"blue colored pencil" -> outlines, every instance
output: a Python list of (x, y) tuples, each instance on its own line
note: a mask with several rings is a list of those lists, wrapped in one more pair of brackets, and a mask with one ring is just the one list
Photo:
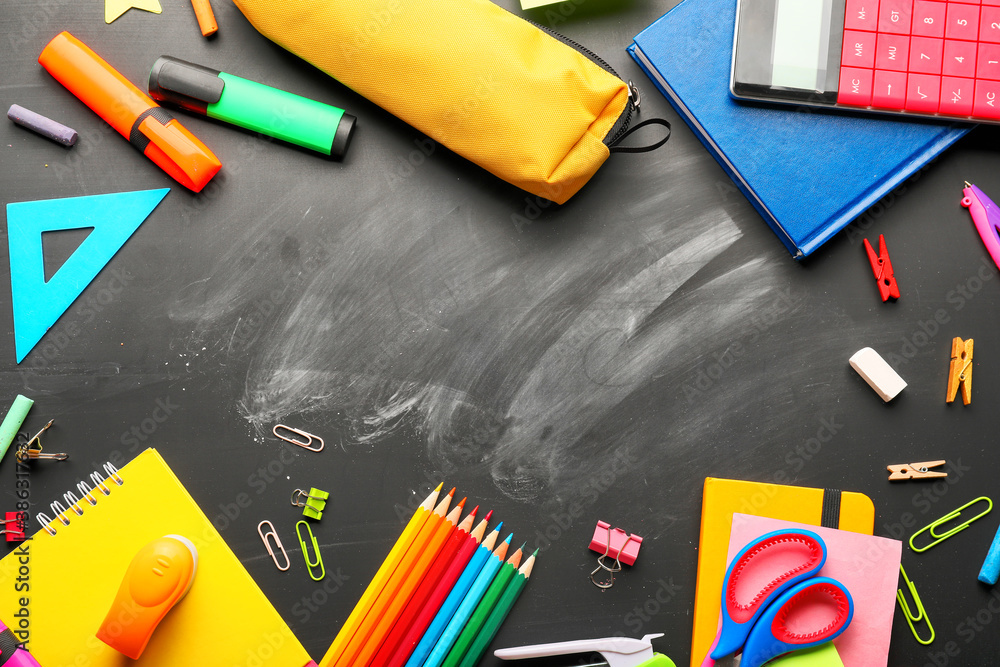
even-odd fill
[(431, 622), (420, 641), (414, 649), (404, 667), (421, 667), (435, 645), (456, 610), (470, 589), (492, 553), (502, 527), (503, 521), (486, 537), (478, 548)]
[(506, 539), (493, 553), (446, 627), (440, 638), (423, 664), (423, 667), (440, 667), (452, 646), (471, 616), (502, 565), (513, 536), (509, 535)]

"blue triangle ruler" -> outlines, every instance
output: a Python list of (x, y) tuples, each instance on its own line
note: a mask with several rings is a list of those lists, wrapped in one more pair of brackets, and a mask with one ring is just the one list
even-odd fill
[[(166, 195), (170, 188), (7, 204), (7, 214), (16, 357), (19, 364), (98, 274)], [(86, 228), (94, 229), (49, 280), (45, 281), (42, 236), (44, 232)]]

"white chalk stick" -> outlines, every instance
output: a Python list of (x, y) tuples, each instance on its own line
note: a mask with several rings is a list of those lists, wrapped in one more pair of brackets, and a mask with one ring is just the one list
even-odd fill
[(861, 376), (879, 395), (886, 402), (892, 400), (908, 385), (888, 364), (877, 352), (870, 347), (866, 347), (855, 353), (849, 360), (850, 364)]

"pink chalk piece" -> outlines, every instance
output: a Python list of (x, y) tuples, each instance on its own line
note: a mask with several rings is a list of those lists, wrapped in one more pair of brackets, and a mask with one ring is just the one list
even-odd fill
[(621, 563), (632, 566), (635, 562), (643, 539), (635, 534), (629, 535), (621, 528), (611, 528), (609, 523), (598, 521), (589, 549), (603, 555), (607, 552), (609, 558), (618, 559)]

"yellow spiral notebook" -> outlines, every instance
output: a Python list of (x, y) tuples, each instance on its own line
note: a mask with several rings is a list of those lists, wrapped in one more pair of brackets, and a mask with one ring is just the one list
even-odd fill
[[(43, 667), (175, 667), (182, 665), (281, 667), (304, 667), (316, 664), (155, 449), (147, 449), (119, 471), (107, 466), (66, 496), (65, 509), (22, 545), (0, 560), (0, 619), (10, 627)], [(194, 543), (198, 551), (198, 570), (190, 591), (162, 620), (140, 658), (134, 662), (94, 637), (111, 606), (129, 564), (139, 549), (154, 539), (170, 534), (182, 535)]]

